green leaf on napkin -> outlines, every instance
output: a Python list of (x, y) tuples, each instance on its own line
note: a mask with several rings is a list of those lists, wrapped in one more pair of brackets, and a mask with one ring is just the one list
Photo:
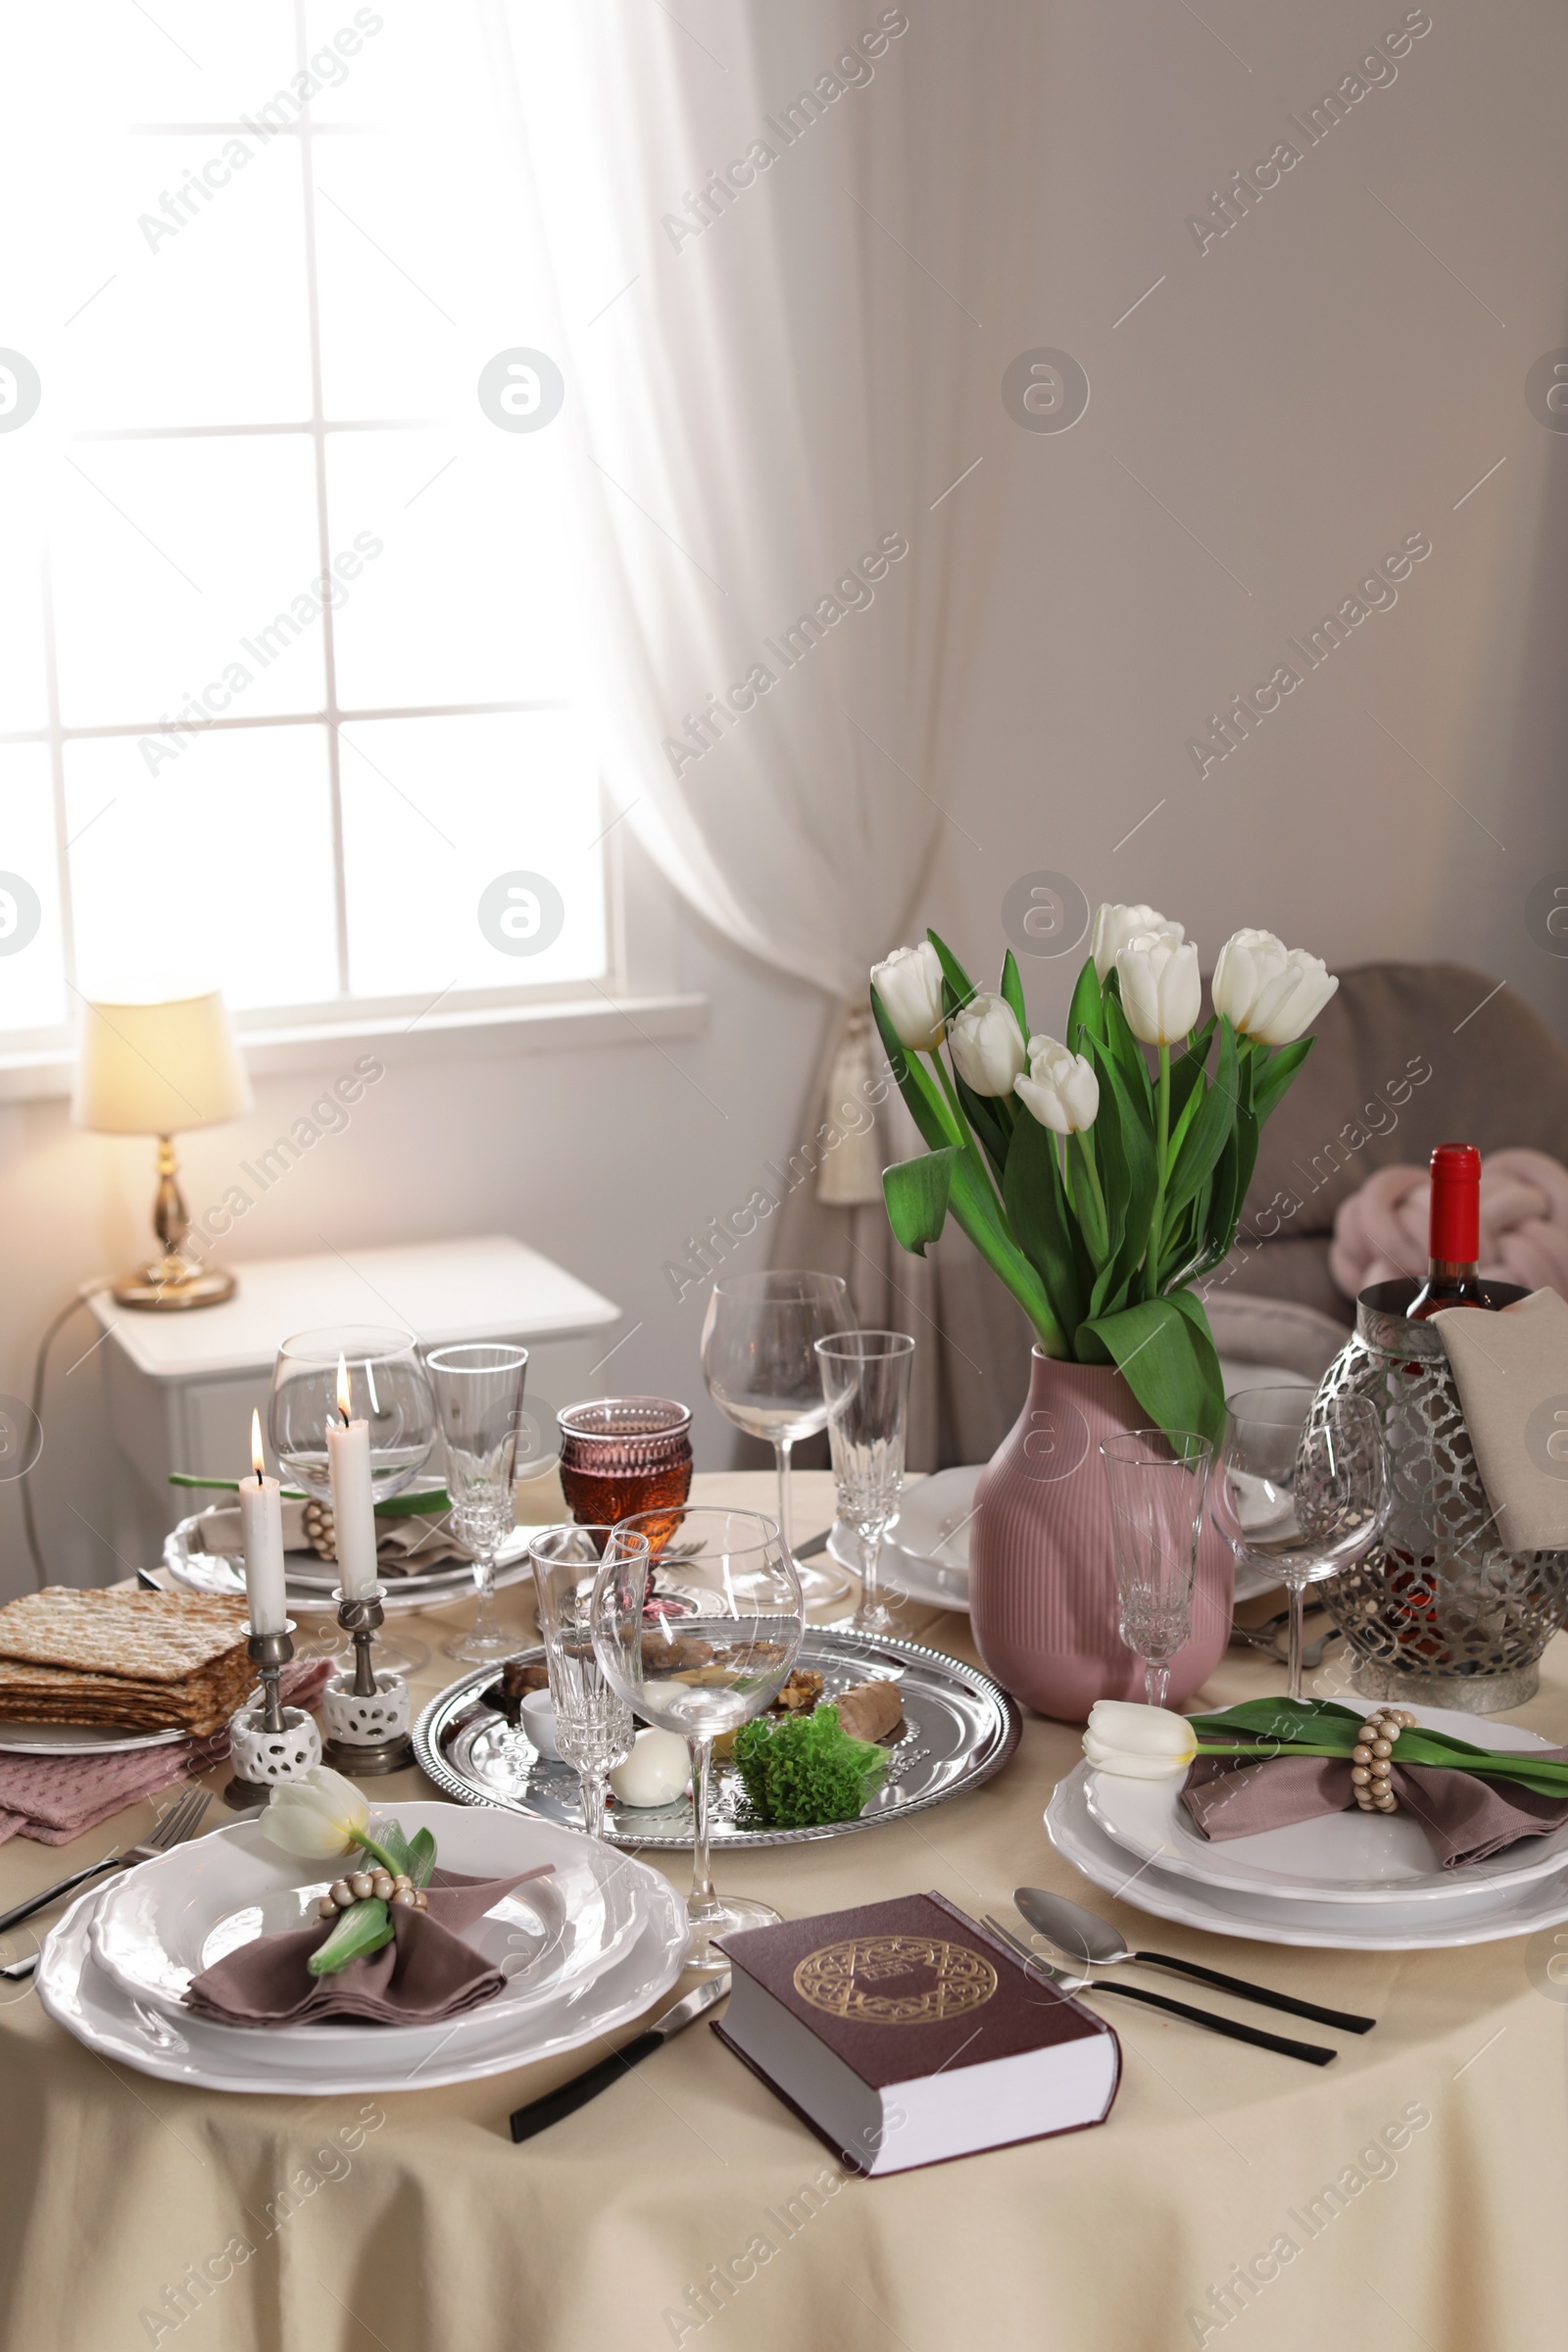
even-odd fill
[(420, 1888), (427, 1887), (433, 1873), (436, 1857), (436, 1840), (428, 1828), (421, 1828), (408, 1843), (406, 1869), (415, 1886)]
[(371, 1954), (393, 1940), (394, 1931), (387, 1904), (374, 1896), (356, 1902), (342, 1912), (324, 1941), (307, 1959), (308, 1972), (317, 1977), (341, 1971), (354, 1959)]

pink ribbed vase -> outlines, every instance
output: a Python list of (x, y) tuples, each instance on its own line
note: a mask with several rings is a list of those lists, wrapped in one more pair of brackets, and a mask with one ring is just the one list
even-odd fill
[[(1144, 1668), (1119, 1640), (1108, 1487), (1097, 1448), (1110, 1435), (1148, 1426), (1151, 1419), (1118, 1370), (1051, 1359), (1035, 1348), (1029, 1396), (1019, 1419), (986, 1468), (977, 1488), (970, 1544), (970, 1614), (977, 1647), (988, 1670), (1020, 1701), (1052, 1718), (1080, 1724), (1098, 1699), (1143, 1699)], [(1191, 1700), (1223, 1655), (1232, 1628), (1234, 1562), (1229, 1548), (1211, 1523), (1205, 1506), (1198, 1556), (1191, 1638), (1172, 1660), (1168, 1704), (1179, 1709)]]

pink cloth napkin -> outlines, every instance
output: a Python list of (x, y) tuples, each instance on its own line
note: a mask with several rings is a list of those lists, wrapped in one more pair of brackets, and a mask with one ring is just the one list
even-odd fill
[[(1517, 1283), (1532, 1291), (1549, 1287), (1568, 1298), (1568, 1172), (1558, 1160), (1534, 1150), (1519, 1148), (1494, 1152), (1484, 1158), (1480, 1194), (1480, 1269), (1484, 1278)], [(1335, 1286), (1349, 1299), (1371, 1285), (1400, 1277), (1425, 1275), (1428, 1257), (1429, 1171), (1399, 1164), (1374, 1173), (1337, 1211), (1329, 1263)]]
[[(0, 1754), (0, 1844), (17, 1835), (50, 1845), (63, 1845), (125, 1808), (184, 1779), (199, 1775), (227, 1756), (227, 1731), (204, 1740), (187, 1740), (156, 1747), (103, 1755), (48, 1757), (18, 1753)], [(280, 1679), (281, 1694), (286, 1704), (309, 1706), (333, 1672), (332, 1660), (292, 1661)]]
[[(1200, 1836), (1213, 1840), (1245, 1837), (1355, 1807), (1348, 1760), (1285, 1755), (1272, 1759), (1196, 1759), (1179, 1798)], [(1447, 1870), (1483, 1860), (1522, 1838), (1549, 1835), (1568, 1821), (1568, 1801), (1541, 1794), (1522, 1786), (1449, 1768), (1395, 1764), (1391, 1778), (1399, 1805), (1419, 1821), (1440, 1867)], [(1543, 1761), (1568, 1762), (1568, 1747), (1532, 1751)]]
[(259, 1938), (236, 1949), (193, 1979), (184, 1998), (195, 2014), (235, 2026), (292, 2025), (337, 2016), (400, 2025), (435, 2023), (467, 2010), (502, 1990), (506, 1976), (464, 1940), (465, 1933), (517, 1886), (555, 1871), (548, 1863), (511, 1877), (473, 1879), (436, 1869), (429, 1887), (427, 1911), (393, 1908), (394, 1941), (329, 1976), (312, 1977), (307, 1968), (308, 1957), (333, 1931), (330, 1922)]

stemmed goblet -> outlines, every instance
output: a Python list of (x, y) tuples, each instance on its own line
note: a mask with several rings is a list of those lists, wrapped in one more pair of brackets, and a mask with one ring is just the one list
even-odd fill
[(1219, 1475), (1210, 1491), (1210, 1514), (1239, 1561), (1267, 1571), (1286, 1585), (1290, 1600), (1289, 1697), (1300, 1700), (1304, 1587), (1332, 1576), (1369, 1550), (1387, 1523), (1391, 1501), (1387, 1453), (1379, 1415), (1367, 1398), (1349, 1395), (1320, 1398), (1301, 1387), (1260, 1387), (1231, 1396)]
[(1213, 1450), (1208, 1440), (1192, 1432), (1168, 1433), (1156, 1428), (1124, 1433), (1103, 1442), (1100, 1449), (1110, 1495), (1119, 1639), (1144, 1663), (1146, 1703), (1163, 1707), (1168, 1690), (1170, 1661), (1190, 1637), (1196, 1563), (1204, 1495)]
[(494, 1579), (497, 1555), (514, 1524), (514, 1474), (528, 1350), (503, 1342), (448, 1346), (429, 1352), (426, 1363), (446, 1452), (447, 1486), (456, 1532), (472, 1552), (477, 1607), (469, 1630), (444, 1646), (449, 1656), (482, 1663), (507, 1655), (516, 1644), (501, 1626), (495, 1611)]
[[(734, 1426), (772, 1445), (778, 1477), (778, 1524), (793, 1558), (791, 1455), (794, 1445), (825, 1427), (828, 1412), (812, 1348), (819, 1338), (854, 1329), (855, 1319), (846, 1282), (841, 1277), (811, 1271), (774, 1270), (724, 1277), (714, 1283), (707, 1308), (701, 1345), (703, 1375), (714, 1403)], [(850, 1587), (840, 1571), (796, 1562), (808, 1606), (843, 1598)]]
[(830, 1443), (841, 1515), (856, 1530), (860, 1549), (861, 1597), (850, 1623), (853, 1631), (879, 1636), (896, 1631), (896, 1620), (880, 1597), (878, 1583), (880, 1547), (885, 1534), (897, 1521), (904, 1475), (909, 1379), (914, 1346), (913, 1337), (891, 1331), (847, 1332), (815, 1342), (820, 1383), (826, 1402)]
[(780, 1914), (759, 1901), (715, 1894), (709, 1862), (712, 1740), (764, 1711), (794, 1667), (805, 1625), (800, 1578), (775, 1522), (760, 1513), (687, 1505), (666, 1537), (670, 1513), (663, 1511), (619, 1523), (619, 1535), (649, 1534), (679, 1548), (682, 1590), (697, 1603), (693, 1614), (676, 1620), (649, 1611), (654, 1555), (624, 1545), (606, 1551), (591, 1600), (593, 1642), (604, 1676), (640, 1718), (685, 1739), (693, 1768), (693, 1885), (687, 1907), (693, 1940), (687, 1966), (710, 1971), (729, 1965), (714, 1939), (730, 1931), (775, 1923)]
[[(368, 1422), (372, 1498), (377, 1504), (406, 1490), (424, 1467), (436, 1439), (435, 1406), (414, 1335), (394, 1327), (325, 1326), (292, 1336), (281, 1345), (274, 1364), (268, 1409), (269, 1434), (276, 1459), (308, 1495), (331, 1508), (332, 1489), (325, 1426), (337, 1417), (339, 1360), (346, 1367), (353, 1417)], [(405, 1675), (429, 1663), (427, 1646), (384, 1627), (377, 1638), (377, 1663), (382, 1670)], [(300, 1643), (301, 1656), (338, 1656), (344, 1647), (334, 1619)]]
[(550, 1528), (534, 1539), (528, 1549), (536, 1587), (538, 1625), (545, 1648), (557, 1750), (577, 1772), (587, 1834), (602, 1838), (605, 1826), (605, 1775), (631, 1751), (635, 1728), (629, 1703), (604, 1676), (592, 1642), (591, 1604), (602, 1562), (620, 1558), (646, 1568), (650, 1544), (647, 1535), (619, 1527), (572, 1524)]

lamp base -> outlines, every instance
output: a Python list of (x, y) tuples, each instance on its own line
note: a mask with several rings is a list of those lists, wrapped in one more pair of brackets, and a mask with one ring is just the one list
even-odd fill
[(234, 1274), (220, 1267), (198, 1268), (183, 1258), (168, 1258), (140, 1267), (113, 1286), (111, 1295), (115, 1304), (131, 1309), (176, 1311), (218, 1304), (233, 1296), (237, 1286)]

